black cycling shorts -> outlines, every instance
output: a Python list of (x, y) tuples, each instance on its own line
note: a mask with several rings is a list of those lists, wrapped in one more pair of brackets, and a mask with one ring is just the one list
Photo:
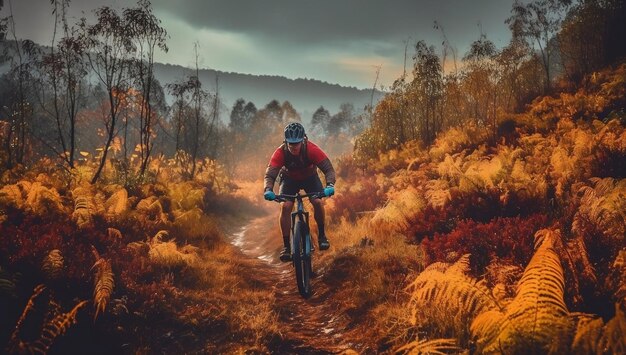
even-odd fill
[(295, 180), (283, 175), (280, 183), (279, 194), (295, 195), (302, 189), (304, 189), (306, 193), (322, 192), (323, 188), (322, 183), (318, 175), (319, 174), (314, 174), (304, 180), (299, 181)]

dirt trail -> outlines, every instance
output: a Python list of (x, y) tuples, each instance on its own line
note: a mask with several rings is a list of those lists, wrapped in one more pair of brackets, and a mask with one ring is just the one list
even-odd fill
[(329, 295), (327, 289), (320, 279), (324, 272), (315, 262), (315, 253), (313, 261), (313, 270), (318, 276), (312, 280), (313, 294), (307, 301), (298, 294), (292, 263), (282, 263), (278, 258), (278, 252), (282, 245), (282, 239), (279, 235), (278, 226), (278, 209), (268, 210), (268, 215), (252, 220), (238, 231), (231, 235), (231, 242), (237, 247), (259, 267), (253, 271), (259, 281), (274, 289), (279, 310), (279, 319), (284, 339), (280, 344), (270, 344), (271, 351), (278, 353), (296, 353), (319, 354), (338, 353), (351, 348), (351, 344), (344, 340), (342, 334), (348, 320), (324, 301)]

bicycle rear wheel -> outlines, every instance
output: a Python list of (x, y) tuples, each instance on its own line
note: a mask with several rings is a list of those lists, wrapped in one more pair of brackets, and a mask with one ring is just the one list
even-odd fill
[(294, 252), (292, 256), (295, 269), (297, 285), (300, 294), (305, 298), (310, 297), (311, 293), (310, 279), (312, 267), (311, 264), (310, 242), (307, 236), (307, 229), (305, 224), (301, 220), (297, 220), (295, 226), (293, 240)]

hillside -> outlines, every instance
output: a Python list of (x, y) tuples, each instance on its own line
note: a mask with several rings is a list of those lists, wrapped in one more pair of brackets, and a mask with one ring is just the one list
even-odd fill
[[(202, 69), (199, 74), (204, 87), (211, 91), (215, 91), (215, 76), (219, 76), (219, 89), (224, 105), (230, 109), (238, 98), (253, 102), (259, 109), (274, 99), (280, 102), (289, 101), (302, 116), (304, 121), (308, 122), (313, 112), (321, 106), (332, 112), (337, 112), (341, 103), (352, 103), (357, 110), (363, 110), (365, 105), (369, 105), (372, 94), (372, 89), (360, 89), (332, 84), (313, 79), (290, 79), (278, 76), (262, 76), (229, 72), (223, 72), (210, 69)], [(158, 80), (162, 83), (170, 83), (183, 78), (187, 75), (195, 75), (194, 70), (175, 65), (163, 64), (155, 64), (155, 73)], [(383, 94), (377, 89), (373, 97), (374, 106)]]
[(626, 133), (624, 112), (626, 92), (626, 64), (594, 74), (575, 92), (537, 98), (525, 112), (510, 118), (515, 130), (497, 142), (491, 141), (489, 131), (471, 124), (441, 133), (432, 146), (424, 148), (415, 141), (371, 159), (365, 171), (358, 168), (350, 157), (340, 164), (342, 193), (329, 201), (330, 217), (335, 223), (336, 254), (324, 257), (325, 281), (332, 288), (334, 305), (359, 325), (353, 334), (376, 340), (373, 349), (414, 352), (472, 350), (482, 353), (621, 353), (626, 345), (624, 333), (626, 298), (625, 238), (626, 184)]

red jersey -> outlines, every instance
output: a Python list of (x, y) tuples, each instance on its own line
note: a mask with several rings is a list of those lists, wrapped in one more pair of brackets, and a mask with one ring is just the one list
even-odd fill
[[(300, 181), (305, 179), (316, 173), (317, 164), (328, 158), (321, 148), (310, 141), (306, 141), (306, 148), (303, 146), (300, 151), (306, 150), (306, 161), (303, 156), (294, 156), (282, 145), (277, 148), (271, 157), (269, 165), (276, 168), (283, 168), (289, 178)], [(285, 157), (288, 153), (289, 157)]]

